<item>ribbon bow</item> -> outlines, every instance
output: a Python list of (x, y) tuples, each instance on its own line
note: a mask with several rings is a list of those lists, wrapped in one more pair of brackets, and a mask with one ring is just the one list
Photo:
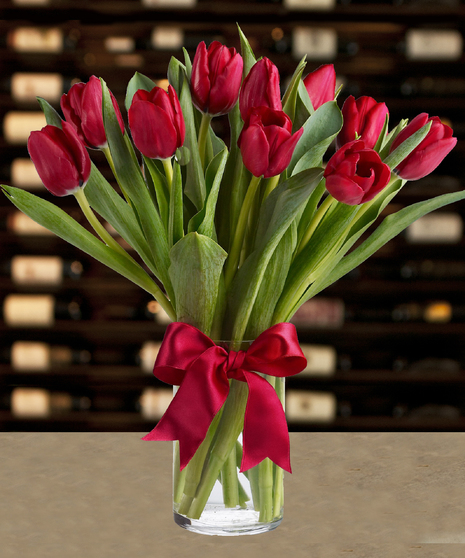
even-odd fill
[(295, 326), (289, 323), (280, 323), (270, 328), (257, 337), (246, 351), (228, 351), (215, 343), (198, 329), (185, 323), (176, 322), (169, 324), (154, 366), (154, 375), (163, 382), (181, 386), (156, 427), (142, 440), (179, 440), (181, 470), (188, 464), (206, 435), (211, 422), (224, 403), (229, 393), (229, 379), (246, 382), (248, 386), (248, 396), (243, 429), (243, 453), (240, 471), (246, 471), (268, 457), (283, 469), (291, 472), (289, 435), (283, 407), (274, 389), (268, 381), (256, 372), (278, 377), (294, 376), (306, 367), (306, 360), (299, 346)]

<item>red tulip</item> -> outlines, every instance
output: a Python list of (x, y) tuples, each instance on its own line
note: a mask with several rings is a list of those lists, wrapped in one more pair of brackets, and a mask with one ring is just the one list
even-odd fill
[(153, 159), (166, 159), (172, 157), (177, 149), (183, 145), (185, 134), (185, 124), (179, 101), (176, 92), (170, 84), (167, 92), (158, 86), (149, 91), (139, 90), (134, 94), (131, 106), (128, 112), (129, 124), (134, 142), (137, 148), (146, 156)]
[[(107, 147), (107, 141), (103, 122), (102, 107), (102, 89), (100, 80), (96, 76), (92, 76), (87, 83), (78, 83), (72, 86), (68, 93), (63, 95), (60, 104), (66, 120), (73, 125), (81, 139), (87, 147), (97, 149)], [(110, 92), (112, 102), (122, 132), (124, 135), (124, 123), (116, 100)]]
[(320, 106), (329, 101), (333, 101), (335, 97), (336, 77), (336, 73), (333, 64), (327, 64), (321, 66), (314, 71), (307, 75), (303, 82), (309, 95), (313, 107), (316, 111)]
[(426, 176), (436, 169), (445, 157), (455, 146), (458, 138), (452, 137), (453, 130), (448, 126), (442, 123), (438, 117), (429, 117), (427, 113), (421, 113), (410, 122), (397, 136), (393, 142), (390, 150), (391, 152), (428, 122), (433, 122), (427, 135), (419, 145), (397, 166), (396, 171), (399, 176), (406, 180), (417, 180)]
[(356, 100), (353, 96), (349, 96), (344, 103), (342, 108), (343, 122), (343, 126), (336, 139), (336, 148), (338, 149), (344, 145), (357, 139), (363, 140), (366, 148), (374, 148), (385, 123), (386, 117), (389, 113), (385, 103), (378, 103), (375, 99), (365, 96), (361, 97)]
[(389, 183), (391, 172), (389, 166), (382, 162), (378, 153), (371, 149), (367, 148), (362, 140), (358, 140), (347, 143), (334, 154), (328, 162), (324, 174), (326, 181), (326, 189), (336, 200), (349, 205), (357, 205), (370, 201)]
[(246, 121), (249, 111), (253, 108), (261, 106), (265, 106), (275, 110), (282, 111), (282, 106), (280, 90), (280, 81), (279, 72), (277, 68), (266, 56), (254, 64), (244, 80), (240, 93), (239, 102), (241, 116), (244, 121)]
[(28, 148), (30, 156), (45, 187), (53, 194), (60, 197), (68, 195), (85, 186), (89, 178), (91, 170), (91, 162), (88, 152), (71, 124), (63, 121), (61, 129), (55, 126), (47, 125), (39, 131), (33, 131), (28, 140)]
[(296, 145), (303, 132), (303, 127), (292, 135), (292, 123), (289, 117), (282, 111), (277, 111), (265, 106), (261, 106), (251, 110), (240, 135), (238, 141), (245, 167), (255, 176), (267, 178), (278, 175), (286, 169), (290, 162)]
[(242, 78), (243, 62), (241, 55), (233, 48), (228, 48), (217, 41), (213, 41), (207, 49), (205, 42), (201, 42), (197, 48), (193, 63), (190, 86), (193, 104), (202, 112), (212, 116), (216, 116), (228, 113), (234, 106), (237, 101)]

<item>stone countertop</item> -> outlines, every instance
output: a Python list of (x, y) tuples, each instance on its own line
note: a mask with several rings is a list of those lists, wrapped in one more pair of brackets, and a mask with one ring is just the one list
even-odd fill
[(185, 531), (173, 523), (171, 507), (171, 472), (172, 444), (168, 442), (142, 442), (138, 433), (0, 433), (0, 557), (5, 558), (178, 558), (249, 558), (360, 558), (433, 558), (464, 556), (465, 530), (465, 433), (291, 433), (291, 455), (293, 474), (285, 476), (285, 519), (275, 531), (260, 535), (236, 537), (209, 537)]

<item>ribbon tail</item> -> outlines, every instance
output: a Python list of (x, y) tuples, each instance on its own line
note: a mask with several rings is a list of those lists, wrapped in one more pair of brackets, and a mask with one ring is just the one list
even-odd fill
[(179, 440), (180, 458), (180, 469), (182, 470), (189, 462), (206, 436), (209, 427), (213, 419), (224, 403), (229, 392), (229, 383), (227, 379), (223, 379), (216, 374), (216, 363), (200, 357), (186, 374), (180, 387), (165, 413), (152, 431), (141, 439), (147, 441), (162, 441)]
[(255, 466), (268, 456), (277, 466), (291, 473), (290, 456), (290, 444), (287, 423), (283, 407), (274, 389), (268, 381), (254, 372), (250, 372), (243, 370), (249, 391), (244, 421), (243, 440), (243, 454), (240, 472), (245, 471)]

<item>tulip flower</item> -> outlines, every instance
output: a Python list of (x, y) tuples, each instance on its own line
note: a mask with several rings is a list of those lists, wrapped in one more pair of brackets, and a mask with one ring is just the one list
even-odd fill
[(355, 100), (354, 96), (349, 96), (344, 103), (342, 108), (343, 122), (343, 126), (336, 139), (336, 148), (338, 149), (346, 143), (359, 139), (363, 140), (366, 148), (374, 148), (385, 123), (386, 117), (389, 113), (385, 103), (379, 103), (373, 98), (367, 96), (363, 96)]
[(389, 166), (382, 162), (378, 153), (372, 149), (368, 148), (362, 140), (358, 140), (347, 143), (334, 154), (328, 162), (324, 174), (326, 181), (326, 188), (333, 198), (348, 205), (357, 205), (370, 201), (388, 184), (391, 174)]
[(303, 81), (312, 103), (313, 108), (317, 110), (320, 106), (329, 101), (333, 101), (335, 97), (336, 77), (336, 73), (333, 64), (327, 64), (321, 66), (306, 76)]
[(243, 62), (241, 55), (233, 48), (228, 48), (217, 41), (213, 41), (207, 49), (205, 42), (201, 42), (197, 48), (193, 63), (190, 86), (193, 104), (202, 112), (211, 116), (216, 116), (228, 113), (234, 106), (237, 101), (242, 78)]
[(240, 149), (245, 167), (256, 177), (263, 176), (267, 178), (278, 175), (286, 169), (290, 162), (296, 145), (303, 132), (303, 127), (292, 135), (292, 123), (289, 117), (282, 111), (274, 110), (264, 105), (251, 110), (238, 140), (238, 145)]
[[(92, 76), (87, 83), (78, 83), (72, 86), (68, 93), (63, 95), (60, 102), (63, 113), (67, 122), (73, 125), (81, 139), (87, 147), (95, 149), (101, 149), (107, 147), (107, 140), (103, 122), (102, 109), (102, 89), (100, 80), (96, 76)], [(124, 123), (116, 100), (110, 92), (112, 103), (122, 132), (124, 135)]]
[(185, 134), (185, 124), (179, 101), (176, 92), (170, 84), (167, 92), (158, 86), (149, 91), (139, 90), (134, 94), (128, 113), (129, 124), (134, 142), (143, 155), (153, 159), (166, 159), (172, 157), (177, 149), (183, 145)]
[(61, 129), (55, 126), (47, 125), (39, 131), (33, 131), (28, 140), (28, 148), (30, 156), (44, 185), (53, 195), (61, 197), (74, 193), (85, 186), (89, 178), (91, 170), (91, 162), (88, 152), (71, 124), (63, 121)]
[(265, 106), (275, 110), (282, 110), (282, 106), (280, 90), (280, 81), (279, 72), (277, 68), (268, 58), (264, 57), (253, 65), (242, 85), (239, 98), (239, 106), (242, 119), (246, 121), (250, 110), (256, 107)]
[(410, 122), (397, 136), (393, 142), (390, 151), (394, 150), (409, 137), (430, 121), (432, 123), (431, 127), (427, 135), (419, 145), (397, 166), (396, 171), (399, 176), (406, 180), (417, 180), (426, 176), (436, 169), (445, 157), (455, 146), (458, 138), (452, 137), (453, 130), (448, 126), (440, 121), (439, 116), (431, 117), (426, 113), (421, 113)]

